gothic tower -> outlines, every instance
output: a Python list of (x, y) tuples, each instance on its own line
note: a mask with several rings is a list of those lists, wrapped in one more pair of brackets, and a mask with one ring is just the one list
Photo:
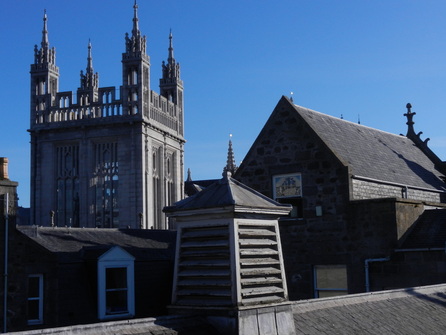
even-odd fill
[(34, 62), (31, 66), (31, 120), (30, 124), (31, 144), (31, 216), (32, 224), (44, 226), (52, 225), (59, 226), (121, 228), (125, 227), (167, 229), (167, 220), (161, 209), (183, 198), (183, 155), (184, 151), (183, 110), (183, 84), (180, 78), (180, 68), (173, 56), (172, 34), (169, 35), (169, 53), (167, 62), (162, 64), (163, 76), (160, 80), (160, 94), (150, 90), (150, 59), (146, 52), (147, 40), (139, 30), (138, 7), (135, 0), (133, 11), (133, 25), (131, 34), (125, 35), (125, 51), (122, 55), (122, 85), (117, 89), (113, 87), (99, 87), (99, 76), (93, 69), (92, 43), (88, 42), (87, 67), (80, 74), (80, 86), (75, 93), (58, 91), (59, 71), (55, 61), (55, 49), (49, 47), (46, 12), (44, 16), (41, 48), (35, 47)]

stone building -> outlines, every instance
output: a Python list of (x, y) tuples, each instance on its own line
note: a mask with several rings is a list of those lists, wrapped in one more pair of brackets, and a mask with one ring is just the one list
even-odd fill
[[(427, 147), (427, 141), (422, 141), (419, 134), (415, 134), (411, 105), (407, 105), (408, 131), (406, 136), (396, 135), (330, 116), (295, 105), (289, 98), (282, 97), (233, 177), (248, 186), (279, 202), (292, 204), (293, 208), (290, 215), (280, 220), (280, 227), (289, 295), (291, 300), (312, 298), (393, 288), (442, 283), (446, 280), (445, 255), (444, 215), (446, 206), (445, 164)], [(422, 245), (422, 251), (417, 246)]]
[(180, 67), (174, 57), (172, 33), (169, 37), (168, 60), (162, 63), (162, 77), (159, 82), (160, 93), (155, 93), (150, 86), (150, 58), (146, 52), (146, 38), (139, 29), (138, 8), (135, 2), (132, 33), (126, 34), (122, 59), (122, 85), (118, 87), (99, 87), (99, 74), (94, 72), (92, 58), (92, 46), (89, 42), (86, 70), (80, 73), (80, 85), (76, 92), (59, 92), (59, 69), (56, 65), (55, 48), (50, 48), (46, 12), (43, 19), (42, 39), (40, 48), (36, 45), (34, 51), (34, 62), (31, 66), (31, 100), (30, 123), (31, 147), (31, 223), (40, 226), (59, 226), (116, 228), (123, 227), (167, 229), (167, 223), (161, 208), (183, 198), (183, 168), (184, 136), (183, 83), (180, 77)]
[[(5, 293), (2, 286), (0, 297), (7, 295), (7, 304), (1, 310), (6, 307), (6, 325), (7, 331), (47, 328), (115, 320), (149, 317), (166, 314), (171, 292), (176, 233), (169, 230), (52, 227), (16, 226), (10, 224), (8, 238), (9, 245), (8, 268), (8, 287)], [(5, 237), (3, 228), (0, 233), (2, 250)]]

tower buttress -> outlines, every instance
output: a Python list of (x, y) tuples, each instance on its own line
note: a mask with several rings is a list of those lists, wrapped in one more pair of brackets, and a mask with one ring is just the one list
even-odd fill
[(173, 38), (172, 32), (170, 32), (169, 37), (169, 43), (167, 65), (163, 60), (162, 67), (162, 77), (160, 80), (160, 94), (177, 105), (182, 111), (183, 107), (183, 82), (180, 78), (180, 64), (176, 62), (174, 57)]
[(125, 37), (126, 45), (126, 51), (122, 54), (123, 74), (122, 98), (124, 113), (131, 114), (141, 114), (148, 113), (150, 106), (150, 59), (146, 52), (146, 36), (142, 36), (139, 28), (138, 11), (138, 6), (135, 0), (134, 7), (134, 12), (132, 34), (129, 38), (128, 32)]
[(34, 62), (31, 66), (30, 75), (31, 73), (31, 114), (31, 126), (36, 123), (40, 122), (47, 117), (45, 113), (50, 107), (56, 104), (56, 96), (59, 86), (59, 70), (55, 63), (56, 53), (54, 47), (50, 49), (49, 44), (47, 22), (47, 15), (45, 10), (43, 20), (42, 39), (40, 49), (35, 44), (34, 51)]
[(79, 106), (88, 105), (93, 102), (97, 102), (98, 100), (99, 77), (97, 71), (95, 74), (94, 71), (92, 61), (92, 46), (89, 40), (88, 47), (87, 65), (85, 75), (81, 69), (80, 76), (80, 86), (77, 93)]

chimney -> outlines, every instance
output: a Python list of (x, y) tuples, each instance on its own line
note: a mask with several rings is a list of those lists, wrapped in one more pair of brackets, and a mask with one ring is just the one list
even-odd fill
[(8, 171), (8, 158), (4, 157), (0, 157), (0, 180), (9, 180)]

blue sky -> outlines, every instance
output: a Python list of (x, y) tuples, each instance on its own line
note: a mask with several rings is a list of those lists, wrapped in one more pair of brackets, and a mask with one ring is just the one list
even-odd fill
[[(446, 1), (422, 0), (228, 0), (224, 1), (198, 0), (154, 1), (138, 0), (140, 30), (148, 38), (148, 52), (151, 59), (151, 87), (157, 92), (161, 71), (161, 62), (167, 58), (168, 34), (172, 28), (176, 60), (180, 62), (185, 88), (185, 169), (191, 168), (193, 179), (219, 178), (226, 161), (229, 134), (233, 134), (232, 140), (237, 164), (242, 160), (281, 96), (294, 92), (294, 103), (355, 122), (396, 134), (406, 133), (405, 106), (408, 101), (413, 105), (416, 132), (423, 131), (422, 139), (430, 137), (429, 146), (442, 160), (446, 159), (446, 102)], [(29, 73), (35, 43), (40, 45), (43, 13), (47, 9), (50, 46), (56, 47), (56, 62), (60, 69), (60, 91), (75, 91), (79, 85), (79, 70), (85, 70), (88, 39), (93, 43), (93, 67), (99, 74), (99, 86), (119, 86), (121, 82), (121, 54), (124, 50), (124, 34), (132, 30), (133, 0), (13, 0), (1, 0), (0, 5), (0, 62), (2, 78), (0, 82), (0, 155), (10, 159), (9, 174), (11, 179), (19, 182), (19, 205), (29, 206)]]

